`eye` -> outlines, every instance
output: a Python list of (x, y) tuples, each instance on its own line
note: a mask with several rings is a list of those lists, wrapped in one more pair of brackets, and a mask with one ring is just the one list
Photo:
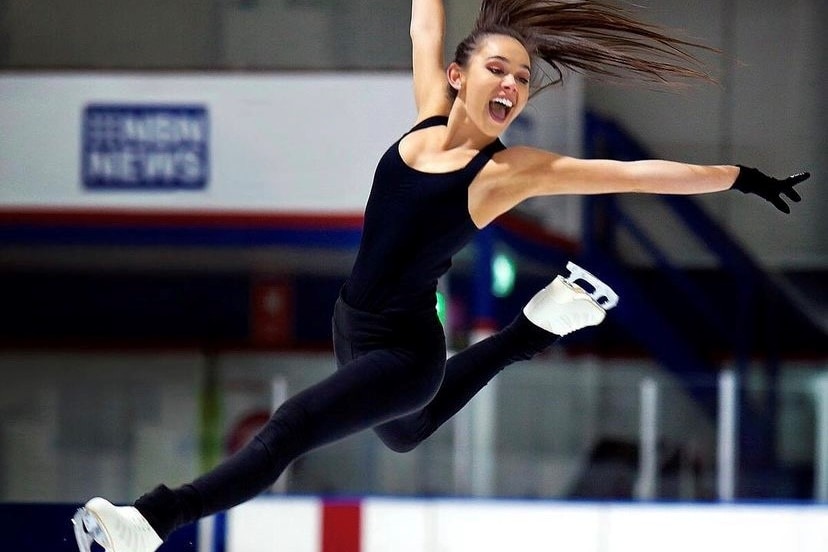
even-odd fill
[(520, 76), (522, 77), (517, 77), (517, 81), (524, 85), (528, 85), (530, 82), (530, 78), (528, 77), (524, 77)]
[(489, 66), (489, 70), (492, 74), (497, 75), (501, 75), (505, 72), (499, 67), (495, 66)]

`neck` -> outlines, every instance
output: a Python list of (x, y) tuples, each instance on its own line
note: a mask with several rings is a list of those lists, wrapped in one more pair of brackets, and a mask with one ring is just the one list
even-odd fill
[(445, 145), (446, 149), (465, 148), (479, 150), (486, 146), (498, 137), (485, 134), (468, 114), (465, 104), (462, 99), (458, 97), (454, 102), (448, 116), (448, 121)]

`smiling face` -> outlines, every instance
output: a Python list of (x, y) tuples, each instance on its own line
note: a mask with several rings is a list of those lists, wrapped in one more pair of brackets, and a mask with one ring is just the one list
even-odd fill
[(458, 98), (464, 102), (468, 117), (487, 135), (494, 136), (501, 134), (523, 109), (528, 101), (531, 72), (531, 59), (524, 46), (516, 38), (498, 34), (491, 34), (483, 37), (463, 68), (456, 62), (449, 66), (448, 75), (450, 84), (458, 91)]

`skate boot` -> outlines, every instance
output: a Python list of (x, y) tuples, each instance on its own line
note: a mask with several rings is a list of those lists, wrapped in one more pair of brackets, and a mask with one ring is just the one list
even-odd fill
[[(558, 336), (563, 336), (582, 328), (600, 324), (606, 316), (606, 311), (616, 306), (619, 298), (612, 289), (593, 275), (576, 264), (569, 262), (566, 267), (570, 272), (569, 277), (558, 276), (547, 286), (536, 294), (523, 309), (524, 315), (534, 324)], [(580, 280), (593, 288), (592, 292), (587, 291), (575, 282)]]
[(97, 542), (107, 552), (154, 552), (163, 542), (141, 513), (134, 507), (117, 507), (102, 498), (92, 498), (84, 507), (80, 508), (72, 519), (75, 535), (80, 552), (91, 552), (92, 542)]

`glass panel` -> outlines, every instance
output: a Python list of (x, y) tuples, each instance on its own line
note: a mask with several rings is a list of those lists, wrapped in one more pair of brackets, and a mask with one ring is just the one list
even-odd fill
[[(658, 500), (717, 501), (718, 424), (716, 374), (678, 380), (647, 359), (617, 360), (555, 355), (506, 369), (487, 390), (494, 399), (495, 424), (474, 425), (475, 403), (409, 454), (389, 452), (369, 430), (299, 458), (276, 489), (299, 494), (372, 494), (422, 496), (475, 495), (471, 481), (482, 462), (474, 435), (482, 432), (494, 437), (491, 494), (497, 497), (634, 500), (642, 496)], [(98, 493), (117, 501), (129, 501), (162, 481), (175, 486), (198, 475), (206, 450), (199, 445), (199, 435), (213, 431), (219, 435), (223, 455), (232, 452), (266, 420), (274, 404), (274, 384), (285, 385), (289, 395), (321, 379), (334, 368), (329, 355), (222, 354), (212, 359), (193, 353), (82, 354), (78, 353), (6, 353), (0, 354), (0, 371), (8, 375), (0, 392), (0, 502), (47, 501), (80, 502)], [(742, 377), (735, 500), (824, 500), (828, 429), (822, 428), (828, 411), (828, 397), (817, 394), (819, 380), (825, 388), (824, 368), (817, 363), (787, 364), (774, 385), (759, 376), (761, 366), (752, 366), (750, 377)], [(201, 409), (212, 388), (207, 383), (210, 370), (215, 370), (220, 418), (215, 428)], [(648, 457), (655, 459), (651, 480), (641, 466)], [(647, 449), (646, 428), (655, 428), (654, 448)], [(655, 394), (644, 392), (651, 381)]]

